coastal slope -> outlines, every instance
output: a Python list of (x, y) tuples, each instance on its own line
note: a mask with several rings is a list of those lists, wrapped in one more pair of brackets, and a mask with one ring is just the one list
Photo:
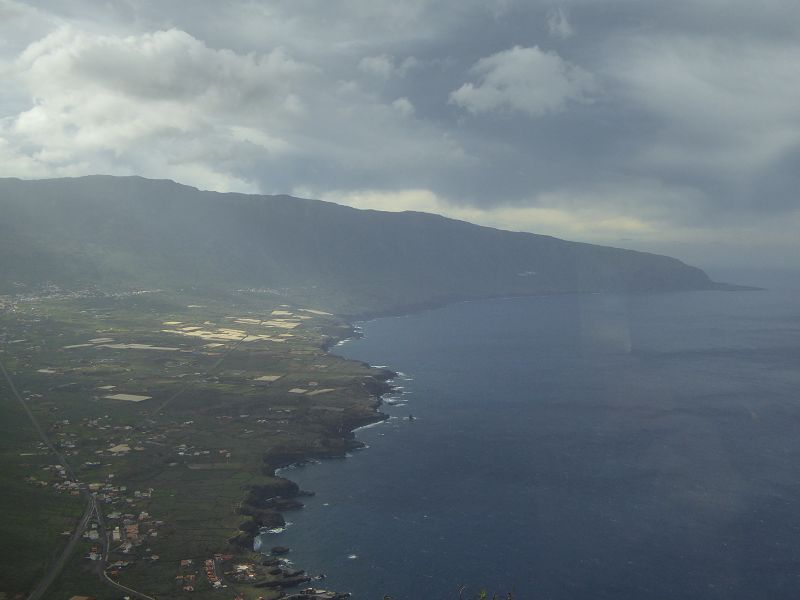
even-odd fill
[(92, 176), (76, 178), (43, 180), (0, 179), (0, 251), (4, 257), (0, 293), (18, 291), (20, 287), (52, 283), (58, 285), (141, 286), (213, 288), (291, 289), (298, 300), (320, 304), (343, 314), (391, 312), (456, 300), (496, 296), (585, 291), (656, 291), (717, 288), (703, 271), (670, 257), (596, 245), (571, 242), (544, 235), (504, 231), (424, 213), (359, 210), (322, 201), (289, 197), (206, 192), (170, 181), (128, 177)]

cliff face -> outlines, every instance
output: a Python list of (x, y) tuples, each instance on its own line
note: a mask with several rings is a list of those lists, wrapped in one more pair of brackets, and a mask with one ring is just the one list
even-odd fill
[(291, 289), (301, 298), (320, 301), (341, 312), (387, 311), (463, 298), (570, 291), (642, 291), (707, 289), (715, 286), (702, 271), (669, 257), (567, 241), (540, 235), (502, 231), (422, 213), (390, 213), (358, 210), (329, 203), (281, 196), (263, 196), (204, 192), (168, 181), (126, 177), (97, 176), (80, 178), (33, 181), (0, 178), (0, 290), (12, 290), (14, 282), (32, 285), (48, 281), (67, 286), (87, 285), (231, 288), (235, 287)]

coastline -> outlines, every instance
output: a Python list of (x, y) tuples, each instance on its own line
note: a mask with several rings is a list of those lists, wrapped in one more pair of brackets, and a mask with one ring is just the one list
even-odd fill
[[(335, 353), (334, 349), (339, 345), (363, 337), (361, 324), (384, 318), (400, 317), (463, 303), (522, 298), (545, 297), (556, 295), (582, 295), (598, 292), (576, 291), (563, 292), (486, 296), (471, 298), (452, 298), (445, 301), (410, 305), (402, 309), (368, 313), (362, 313), (356, 316), (335, 315), (347, 322), (350, 334), (326, 339), (320, 347), (328, 354), (346, 361), (359, 363), (376, 372), (374, 376), (379, 383), (374, 393), (373, 413), (371, 419), (359, 420), (348, 423), (348, 443), (340, 451), (323, 453), (311, 452), (302, 455), (265, 457), (265, 464), (271, 469), (270, 473), (274, 477), (288, 481), (297, 488), (297, 497), (314, 495), (314, 491), (301, 490), (286, 471), (324, 459), (339, 458), (346, 458), (349, 451), (364, 448), (365, 444), (356, 438), (358, 431), (378, 424), (388, 419), (389, 415), (381, 412), (380, 407), (385, 404), (384, 396), (397, 388), (391, 383), (402, 374), (383, 366), (376, 366), (360, 361), (343, 357)], [(725, 284), (719, 284), (715, 282), (711, 288), (679, 291), (762, 291), (763, 288)], [(275, 555), (270, 555), (266, 543), (260, 551), (262, 556), (270, 563), (275, 564)], [(301, 502), (297, 505), (286, 507), (286, 511), (300, 510), (303, 506)], [(282, 520), (277, 527), (284, 528), (287, 522), (280, 513)], [(348, 597), (350, 592), (344, 592), (342, 597)]]
[[(371, 371), (370, 380), (364, 383), (371, 396), (371, 412), (368, 416), (344, 422), (342, 436), (328, 438), (331, 447), (324, 450), (313, 448), (299, 449), (291, 453), (265, 453), (262, 457), (262, 472), (281, 484), (276, 487), (251, 488), (245, 495), (239, 512), (247, 518), (228, 542), (244, 555), (257, 554), (262, 565), (271, 569), (267, 572), (274, 578), (256, 583), (253, 587), (279, 589), (284, 589), (304, 584), (312, 585), (316, 578), (310, 576), (302, 569), (281, 557), (291, 549), (280, 546), (271, 547), (262, 541), (264, 536), (284, 530), (289, 523), (286, 518), (286, 513), (302, 510), (304, 506), (301, 498), (315, 495), (315, 490), (302, 490), (285, 471), (325, 459), (345, 459), (351, 451), (366, 448), (365, 444), (356, 438), (358, 431), (378, 424), (388, 419), (390, 415), (380, 412), (384, 396), (396, 389), (392, 382), (401, 374), (390, 369), (338, 356), (331, 350), (340, 344), (363, 336), (357, 323), (382, 317), (375, 316), (355, 321), (347, 320), (348, 335), (328, 336), (320, 346), (325, 353), (345, 361), (362, 365)], [(316, 593), (303, 593), (302, 598), (347, 598), (351, 593), (316, 589)]]
[[(279, 569), (272, 559), (253, 552), (253, 541), (262, 528), (284, 526), (288, 512), (300, 509), (306, 493), (279, 472), (280, 467), (314, 459), (339, 458), (364, 445), (356, 439), (356, 429), (386, 419), (380, 410), (383, 395), (390, 391), (394, 372), (333, 355), (333, 345), (358, 335), (356, 327), (334, 314), (281, 304), (284, 299), (216, 298), (192, 295), (118, 296), (91, 294), (19, 301), (20, 310), (3, 313), (7, 339), (25, 341), (32, 358), (17, 350), (10, 358), (14, 374), (44, 420), (49, 434), (66, 445), (79, 468), (76, 486), (93, 486), (110, 522), (108, 540), (103, 539), (104, 562), (115, 584), (160, 597), (214, 598), (222, 584), (244, 600), (275, 599), (283, 589), (310, 581), (295, 569)], [(49, 458), (21, 438), (18, 448), (34, 450), (35, 459), (22, 458), (23, 476), (7, 479), (35, 502), (50, 501), (61, 506), (70, 492), (56, 474), (44, 482), (35, 461), (51, 469), (59, 460)], [(87, 558), (93, 541), (82, 541), (53, 587), (69, 595), (106, 597), (108, 581), (100, 581)], [(236, 328), (235, 340), (175, 339), (174, 326)], [(157, 397), (155, 403), (114, 402), (101, 396), (110, 387)], [(26, 572), (5, 589), (24, 591), (37, 576)], [(69, 525), (42, 523), (41, 533), (55, 537)], [(19, 556), (40, 556), (37, 534)], [(294, 314), (291, 335), (279, 326), (289, 307)], [(123, 518), (136, 532), (110, 539), (112, 527), (122, 531)], [(119, 347), (98, 347), (112, 330)], [(244, 334), (251, 335), (254, 342), (235, 353)], [(275, 330), (270, 340), (260, 341), (266, 327)], [(25, 514), (23, 502), (7, 514)], [(184, 578), (188, 591), (175, 584), (176, 578)], [(119, 548), (128, 537), (133, 540), (125, 551)], [(113, 456), (109, 448), (125, 450)]]
[[(312, 460), (346, 457), (351, 450), (365, 447), (358, 439), (359, 429), (382, 422), (389, 416), (380, 411), (401, 373), (336, 354), (338, 345), (363, 336), (362, 324), (388, 315), (399, 317), (454, 304), (553, 295), (539, 294), (453, 299), (448, 302), (407, 307), (410, 312), (389, 312), (385, 315), (361, 314), (357, 320), (318, 311), (292, 342), (284, 344), (256, 344), (240, 354), (224, 353), (215, 345), (187, 344), (181, 354), (142, 352), (135, 354), (122, 348), (101, 350), (81, 342), (107, 334), (112, 326), (125, 330), (123, 342), (149, 342), (160, 348), (174, 345), (174, 333), (160, 328), (176, 319), (188, 325), (239, 319), (237, 326), (255, 334), (260, 333), (249, 317), (274, 309), (283, 317), (287, 306), (237, 298), (232, 318), (230, 299), (200, 299), (196, 295), (174, 298), (165, 294), (153, 299), (95, 297), (55, 300), (33, 305), (32, 313), (7, 320), (19, 332), (10, 338), (44, 340), (57, 351), (37, 357), (20, 382), (49, 396), (40, 411), (55, 425), (55, 435), (74, 442), (91, 461), (96, 435), (111, 443), (129, 442), (136, 460), (115, 457), (100, 473), (113, 473), (131, 489), (155, 487), (154, 496), (136, 500), (143, 510), (168, 524), (157, 539), (160, 562), (138, 557), (136, 565), (119, 572), (119, 580), (133, 589), (162, 591), (176, 573), (169, 562), (191, 557), (200, 562), (221, 552), (218, 569), (228, 577), (223, 579), (245, 599), (273, 598), (281, 588), (313, 581), (290, 565), (282, 571), (279, 559), (253, 553), (253, 542), (262, 529), (283, 527), (289, 513), (303, 507), (304, 493), (283, 468)], [(146, 393), (172, 395), (190, 389), (160, 415), (141, 404), (111, 404), (96, 397), (91, 401), (111, 413), (116, 429), (85, 421), (86, 400), (81, 389), (92, 391), (110, 383), (131, 387), (163, 385)], [(60, 339), (61, 325), (40, 331), (41, 314), (80, 323), (67, 340)], [(253, 563), (257, 579), (238, 580), (233, 569), (242, 562)], [(253, 383), (253, 377), (280, 372), (288, 377), (279, 385)], [(81, 476), (90, 482), (102, 479), (89, 461)], [(153, 384), (152, 372), (164, 373), (165, 366), (172, 380)], [(61, 418), (43, 411), (55, 401), (63, 412)], [(144, 415), (148, 424), (123, 434), (122, 426), (141, 423)], [(73, 568), (76, 592), (85, 577)], [(58, 347), (79, 342), (74, 351), (60, 352)], [(234, 460), (214, 458), (222, 447)], [(64, 426), (63, 417), (74, 416), (80, 423)], [(303, 394), (316, 386), (325, 395)], [(182, 382), (196, 370), (193, 386)], [(129, 372), (142, 373), (132, 385)], [(198, 589), (193, 597), (207, 597)], [(108, 366), (112, 357), (120, 366)], [(94, 314), (104, 316), (99, 324)]]
[[(594, 439), (594, 433), (598, 428), (602, 429), (612, 418), (622, 431), (628, 432), (632, 437), (628, 439), (641, 441), (645, 445), (649, 444), (647, 437), (651, 432), (640, 424), (652, 423), (652, 414), (658, 415), (657, 419), (662, 419), (664, 399), (672, 398), (672, 388), (662, 388), (663, 381), (659, 381), (660, 369), (656, 370), (652, 368), (653, 362), (640, 361), (641, 357), (651, 358), (656, 352), (656, 347), (664, 352), (659, 355), (658, 365), (664, 367), (673, 365), (674, 358), (669, 351), (674, 348), (671, 344), (673, 340), (669, 335), (672, 330), (667, 330), (667, 339), (662, 338), (662, 320), (656, 317), (667, 315), (674, 317), (680, 316), (689, 317), (682, 319), (672, 318), (669, 322), (674, 323), (679, 332), (687, 333), (690, 337), (684, 338), (679, 347), (693, 349), (699, 344), (704, 348), (710, 365), (718, 365), (718, 347), (715, 342), (727, 341), (727, 334), (724, 329), (719, 330), (716, 326), (725, 323), (729, 315), (739, 313), (743, 305), (762, 308), (774, 305), (765, 294), (726, 294), (722, 296), (708, 293), (704, 294), (668, 294), (661, 297), (653, 296), (646, 298), (632, 299), (633, 309), (629, 311), (624, 305), (614, 304), (609, 307), (601, 297), (588, 298), (589, 303), (599, 309), (599, 314), (606, 314), (604, 308), (611, 308), (620, 315), (629, 317), (637, 335), (635, 347), (642, 354), (634, 355), (631, 360), (620, 358), (621, 353), (612, 350), (606, 362), (600, 363), (595, 376), (586, 378), (583, 382), (572, 383), (569, 379), (563, 380), (563, 374), (570, 373), (569, 364), (562, 361), (559, 352), (548, 353), (549, 343), (545, 348), (545, 356), (552, 357), (554, 363), (560, 361), (566, 368), (554, 378), (553, 388), (559, 395), (557, 400), (558, 408), (554, 410), (544, 402), (542, 408), (533, 413), (542, 418), (528, 420), (509, 416), (509, 408), (513, 414), (522, 402), (514, 401), (514, 394), (505, 394), (504, 398), (512, 398), (511, 402), (504, 402), (497, 407), (506, 409), (501, 421), (501, 428), (507, 428), (512, 434), (508, 436), (507, 441), (520, 440), (519, 448), (512, 441), (511, 448), (521, 449), (530, 438), (518, 436), (519, 430), (511, 428), (509, 424), (519, 424), (521, 429), (535, 421), (536, 425), (531, 425), (537, 442), (529, 457), (531, 470), (530, 479), (519, 478), (521, 485), (531, 485), (532, 481), (540, 481), (544, 478), (547, 485), (541, 484), (536, 490), (537, 498), (542, 498), (546, 501), (552, 498), (561, 500), (547, 505), (547, 511), (552, 510), (558, 518), (547, 522), (541, 530), (535, 528), (525, 529), (530, 532), (535, 541), (531, 543), (531, 547), (542, 551), (542, 555), (525, 551), (525, 557), (534, 557), (532, 563), (540, 556), (544, 557), (532, 580), (542, 582), (544, 589), (541, 593), (546, 595), (553, 590), (564, 590), (559, 593), (551, 593), (554, 597), (558, 595), (568, 595), (568, 587), (563, 583), (569, 575), (569, 568), (564, 560), (563, 568), (556, 571), (551, 569), (564, 556), (583, 556), (589, 558), (596, 555), (597, 541), (609, 531), (600, 527), (594, 529), (598, 513), (607, 509), (606, 498), (630, 498), (627, 488), (618, 484), (623, 478), (621, 473), (625, 473), (625, 485), (644, 486), (640, 489), (651, 489), (652, 505), (648, 514), (656, 518), (663, 506), (659, 488), (654, 489), (650, 487), (651, 478), (647, 477), (640, 478), (638, 474), (642, 472), (636, 467), (624, 466), (625, 471), (612, 473), (612, 483), (607, 484), (603, 481), (603, 503), (598, 505), (591, 504), (596, 501), (590, 497), (581, 497), (572, 505), (570, 498), (575, 489), (573, 483), (563, 481), (560, 477), (561, 471), (552, 467), (553, 463), (564, 456), (569, 456), (566, 452), (573, 449), (574, 439), (571, 434), (563, 434), (563, 432), (580, 432), (581, 439)], [(308, 515), (304, 515), (303, 525), (298, 521), (298, 528), (302, 526), (304, 532), (293, 535), (276, 536), (276, 539), (283, 539), (288, 541), (287, 545), (296, 546), (298, 550), (297, 563), (310, 566), (312, 573), (324, 572), (335, 576), (335, 582), (345, 582), (335, 588), (334, 579), (330, 579), (333, 589), (351, 590), (357, 598), (381, 597), (377, 592), (383, 591), (382, 588), (398, 597), (416, 597), (408, 591), (417, 588), (421, 591), (426, 588), (426, 581), (422, 577), (432, 574), (444, 573), (443, 578), (449, 576), (457, 581), (476, 585), (475, 579), (492, 589), (504, 591), (493, 579), (493, 574), (520, 573), (522, 578), (528, 577), (529, 572), (519, 570), (519, 563), (508, 561), (508, 571), (502, 570), (505, 565), (493, 565), (493, 571), (489, 571), (490, 562), (486, 562), (486, 572), (476, 569), (474, 564), (465, 559), (462, 564), (467, 564), (475, 575), (474, 580), (468, 580), (458, 575), (458, 561), (453, 559), (452, 572), (442, 566), (450, 557), (441, 551), (444, 544), (436, 541), (443, 528), (437, 529), (433, 521), (428, 522), (418, 518), (423, 514), (431, 514), (433, 519), (444, 521), (445, 517), (450, 517), (453, 513), (462, 514), (461, 510), (452, 510), (454, 497), (466, 497), (465, 491), (470, 488), (465, 485), (464, 489), (452, 483), (458, 478), (467, 479), (467, 474), (474, 475), (471, 471), (466, 472), (459, 468), (453, 469), (454, 477), (447, 486), (444, 479), (425, 479), (425, 484), (417, 486), (417, 480), (408, 478), (408, 471), (414, 468), (404, 469), (408, 466), (425, 461), (425, 456), (437, 456), (429, 451), (438, 441), (448, 442), (452, 440), (444, 437), (439, 439), (444, 421), (449, 415), (449, 410), (454, 409), (454, 402), (466, 397), (463, 393), (466, 389), (462, 387), (447, 400), (439, 404), (439, 395), (431, 399), (433, 403), (427, 407), (431, 410), (427, 415), (423, 410), (420, 414), (422, 426), (431, 425), (431, 441), (435, 444), (427, 446), (413, 445), (406, 443), (419, 433), (426, 434), (425, 430), (414, 432), (410, 438), (406, 438), (386, 430), (386, 437), (376, 437), (374, 428), (371, 435), (358, 436), (375, 448), (369, 453), (363, 453), (354, 460), (340, 463), (331, 463), (319, 468), (310, 468), (297, 472), (295, 476), (302, 486), (319, 491), (317, 499), (309, 502)], [(444, 330), (434, 326), (439, 319), (439, 314), (434, 312), (418, 318), (381, 320), (376, 324), (365, 328), (366, 337), (369, 343), (357, 342), (351, 347), (343, 348), (347, 355), (366, 359), (378, 364), (388, 364), (396, 366), (398, 370), (405, 371), (418, 378), (417, 394), (423, 388), (427, 390), (436, 389), (443, 392), (442, 399), (450, 394), (450, 384), (456, 385), (457, 381), (471, 381), (457, 376), (463, 375), (463, 366), (473, 364), (467, 361), (460, 361), (460, 365), (454, 372), (455, 377), (448, 383), (449, 375), (440, 368), (442, 363), (432, 363), (430, 369), (442, 375), (435, 380), (427, 378), (428, 372), (426, 367), (419, 369), (420, 364), (427, 364), (432, 358), (421, 350), (429, 344), (437, 356), (446, 356), (436, 341)], [(713, 428), (718, 413), (709, 407), (718, 408), (718, 396), (705, 396), (706, 386), (716, 389), (717, 383), (706, 382), (702, 374), (694, 371), (694, 366), (701, 358), (695, 359), (695, 354), (690, 352), (685, 355), (683, 366), (689, 369), (685, 373), (694, 373), (698, 375), (697, 382), (702, 389), (686, 391), (680, 406), (685, 409), (678, 413), (677, 419), (683, 419), (683, 412), (690, 412), (695, 405), (694, 401), (699, 398), (704, 398), (700, 405), (708, 408), (708, 412), (697, 416), (697, 423), (705, 423)], [(476, 545), (480, 549), (489, 548), (506, 548), (497, 544), (498, 540), (506, 539), (519, 542), (518, 538), (506, 536), (494, 538), (485, 536), (486, 530), (496, 530), (506, 534), (518, 522), (510, 517), (513, 513), (509, 511), (500, 511), (500, 506), (492, 508), (497, 510), (496, 518), (473, 529), (465, 527), (469, 534), (462, 536), (454, 533), (452, 537), (446, 536), (448, 541), (462, 541), (470, 536), (475, 543), (471, 546), (459, 546), (468, 548), (471, 553)], [(627, 401), (623, 404), (618, 400), (619, 392), (624, 392), (629, 381), (622, 371), (615, 371), (621, 375), (608, 383), (609, 388), (604, 392), (604, 396), (595, 395), (592, 390), (600, 388), (608, 379), (605, 374), (609, 372), (606, 367), (623, 367), (626, 371), (632, 367), (641, 368), (641, 373), (654, 376), (651, 380), (642, 382), (632, 391), (641, 399), (641, 403), (637, 402), (636, 407), (649, 407), (646, 409), (642, 408), (642, 420), (634, 422), (628, 421), (629, 412)], [(553, 332), (563, 331), (560, 318), (548, 318), (548, 313), (540, 310), (541, 303), (537, 300), (511, 303), (521, 310), (513, 311), (513, 307), (505, 308), (505, 302), (494, 303), (495, 312), (499, 314), (512, 311), (514, 322), (520, 322), (521, 314), (530, 314), (533, 322), (533, 315), (538, 313), (540, 322), (547, 323)], [(521, 469), (515, 468), (527, 466), (525, 460), (527, 454), (513, 453), (514, 457), (522, 457), (522, 463), (504, 463), (496, 461), (497, 455), (492, 455), (492, 460), (471, 463), (483, 469), (472, 485), (480, 485), (492, 480), (486, 478), (488, 470), (500, 465), (506, 468), (505, 474), (510, 487), (495, 487), (491, 489), (506, 492), (516, 489), (515, 476)], [(588, 463), (595, 467), (605, 465), (605, 453), (594, 453), (592, 446), (568, 459), (577, 470), (573, 472), (586, 476), (591, 484), (597, 482), (593, 475), (598, 471), (594, 468), (584, 470), (583, 465)], [(621, 569), (630, 569), (631, 577), (641, 577), (644, 581), (648, 575), (641, 575), (638, 566), (625, 567), (626, 553), (633, 553), (641, 550), (636, 542), (625, 537), (625, 530), (620, 530), (618, 539), (624, 550), (613, 549), (615, 553), (613, 561), (619, 560), (618, 564)], [(657, 522), (649, 519), (642, 523), (636, 523), (638, 513), (631, 511), (632, 515), (626, 515), (630, 506), (626, 500), (615, 507), (615, 516), (630, 518), (624, 522), (645, 539), (646, 534), (661, 535), (648, 528), (648, 523)], [(465, 316), (473, 317), (482, 313), (484, 308), (483, 304), (476, 304), (474, 312), (466, 305), (456, 310), (456, 320), (447, 321), (447, 325), (463, 323), (467, 323)], [(614, 573), (606, 571), (600, 567), (591, 567), (593, 573), (600, 577), (605, 590), (613, 590)], [(550, 540), (562, 538), (553, 538), (551, 534), (562, 528), (565, 533), (563, 542), (557, 552), (547, 555)], [(573, 403), (562, 390), (567, 385), (575, 385), (575, 389), (581, 388), (583, 397), (579, 403)], [(707, 581), (711, 573), (703, 574), (698, 573), (686, 575), (679, 574), (678, 578), (684, 586), (687, 581)], [(562, 299), (552, 298), (545, 301), (549, 306), (558, 307), (559, 313), (565, 315), (564, 323), (571, 316), (576, 314), (574, 310), (561, 311)], [(774, 326), (769, 312), (758, 311), (748, 313), (753, 317), (761, 313), (763, 319), (762, 324), (767, 331)], [(583, 547), (575, 543), (576, 538), (580, 539), (583, 530), (592, 533), (592, 544)], [(433, 489), (432, 483), (441, 484), (441, 488), (446, 489), (448, 493), (435, 497), (427, 497), (426, 491)], [(691, 465), (687, 465), (696, 481), (702, 482), (707, 474), (702, 468), (695, 470)], [(397, 503), (386, 502), (394, 491), (402, 487), (411, 488), (408, 496), (399, 493), (395, 496)], [(397, 569), (398, 565), (406, 565), (398, 560), (398, 556), (409, 557), (409, 564), (413, 561), (415, 569)], [(670, 438), (676, 445), (680, 445), (683, 439), (681, 429), (670, 432)], [(711, 323), (715, 326), (709, 337), (703, 327), (707, 318), (718, 315)], [(580, 298), (573, 298), (568, 300), (575, 310), (580, 310), (584, 304)], [(453, 424), (453, 429), (472, 432), (466, 421)], [(672, 504), (670, 509), (676, 512), (670, 513), (682, 518), (683, 504)], [(515, 364), (504, 359), (512, 357), (510, 353), (500, 355), (495, 364)], [(626, 458), (638, 454), (631, 451), (633, 440), (622, 449)], [(541, 373), (546, 374), (551, 367), (549, 363), (541, 364), (541, 371), (537, 371), (537, 379), (542, 380)], [(658, 555), (658, 549), (647, 548), (643, 553), (651, 560)], [(643, 457), (643, 464), (655, 468), (653, 464), (659, 461), (659, 457), (653, 458)], [(556, 439), (553, 456), (540, 451), (547, 450), (551, 439)], [(675, 552), (681, 551), (682, 543), (680, 536), (676, 536), (673, 540)], [(700, 447), (713, 449), (713, 439), (708, 443), (700, 438), (697, 442)], [(596, 366), (601, 359), (575, 357), (579, 363), (591, 361)], [(739, 406), (736, 395), (732, 397), (733, 402), (729, 406), (733, 412), (738, 412)], [(610, 436), (606, 446), (618, 451), (614, 436)], [(409, 449), (424, 448), (424, 454), (420, 452), (406, 453), (402, 451), (402, 446)], [(485, 334), (488, 329), (493, 326), (494, 322), (487, 322), (480, 332)], [(745, 430), (751, 427), (745, 418), (738, 421)], [(385, 573), (383, 579), (372, 579), (369, 574)], [(734, 376), (727, 386), (732, 388), (740, 381)], [(358, 560), (349, 561), (347, 555), (351, 552), (358, 555)], [(573, 406), (580, 406), (584, 414), (572, 413)], [(478, 540), (486, 540), (495, 543), (480, 547)], [(533, 324), (531, 328), (519, 328), (526, 334), (538, 327)], [(526, 493), (518, 495), (522, 498), (521, 505), (525, 509), (525, 501), (528, 497)], [(408, 544), (415, 540), (426, 541), (418, 547)], [(400, 427), (402, 431), (411, 432), (420, 427)], [(409, 496), (425, 498), (418, 503), (409, 500)], [(582, 578), (578, 584), (587, 586), (593, 582)], [(668, 524), (672, 531), (677, 532), (685, 531), (682, 526), (674, 528)], [(751, 339), (745, 329), (740, 341)], [(691, 558), (680, 564), (681, 570), (685, 571), (684, 567), (691, 562)], [(472, 401), (472, 406), (477, 406), (481, 401), (480, 396)], [(664, 392), (648, 394), (647, 390), (659, 389)], [(441, 460), (445, 470), (452, 461)], [(474, 444), (479, 450), (484, 448), (490, 444)], [(508, 548), (528, 548), (518, 544), (513, 546), (509, 543)], [(386, 349), (398, 346), (403, 349), (397, 352)], [(702, 508), (698, 507), (697, 516), (702, 517), (704, 512)], [(448, 597), (445, 593), (430, 594), (436, 597)], [(475, 513), (464, 509), (463, 514), (474, 516)], [(330, 502), (330, 507), (321, 508), (322, 502)], [(431, 564), (435, 564), (440, 568), (427, 570)], [(728, 348), (738, 347), (738, 343), (729, 343)], [(306, 554), (304, 548), (312, 548), (314, 552)], [(482, 344), (476, 343), (477, 352), (481, 351)], [(416, 519), (420, 525), (410, 523), (412, 517)], [(474, 518), (466, 522), (471, 525), (477, 523)], [(777, 420), (785, 413), (773, 414)], [(430, 336), (423, 336), (424, 331), (433, 332)], [(718, 556), (711, 554), (710, 559), (716, 561)], [(439, 556), (438, 563), (428, 562)], [(419, 340), (422, 345), (415, 347), (415, 340)], [(519, 503), (518, 497), (508, 504)], [(649, 562), (661, 569), (660, 563)], [(485, 394), (485, 389), (479, 386), (480, 393)], [(411, 359), (410, 356), (420, 356), (419, 360)], [(386, 547), (385, 555), (381, 550), (382, 545)], [(737, 349), (736, 354), (737, 360), (741, 353)], [(498, 448), (502, 445), (498, 443), (491, 446)], [(505, 493), (506, 498), (516, 494)], [(392, 518), (396, 515), (401, 518), (396, 521)], [(404, 535), (407, 531), (411, 532), (406, 539)], [(533, 363), (526, 359), (524, 365)], [(478, 368), (472, 368), (471, 372), (477, 372)], [(556, 417), (562, 425), (556, 425)], [(471, 435), (460, 439), (472, 439)], [(424, 549), (428, 551), (424, 555), (420, 550)], [(725, 453), (716, 458), (725, 458)], [(558, 492), (551, 492), (550, 489), (558, 489)], [(473, 554), (482, 554), (479, 549)], [(775, 556), (779, 556), (780, 551), (776, 550)], [(731, 550), (732, 556), (736, 556), (735, 551)], [(458, 341), (463, 343), (463, 338), (459, 337)], [(669, 408), (675, 407), (670, 401)], [(724, 520), (724, 516), (719, 516), (720, 521)], [(747, 539), (742, 539), (743, 544), (747, 543)], [(459, 354), (455, 358), (465, 358)], [(480, 507), (480, 502), (475, 502), (476, 506)], [(551, 575), (543, 575), (543, 573), (555, 573)], [(481, 336), (473, 339), (486, 339)], [(318, 544), (315, 538), (320, 535)], [(510, 369), (503, 372), (506, 376)], [(473, 425), (481, 421), (472, 421)], [(687, 516), (687, 522), (693, 520)], [(450, 527), (449, 531), (458, 531)], [(428, 546), (428, 534), (431, 540)], [(694, 331), (700, 332), (695, 337)], [(486, 419), (487, 425), (492, 420)], [(774, 524), (779, 527), (779, 520)], [(789, 339), (784, 335), (781, 339)], [(435, 385), (427, 387), (431, 382)], [(660, 386), (653, 389), (652, 385)], [(550, 425), (551, 417), (554, 424)], [(641, 309), (646, 304), (646, 310)], [(442, 320), (447, 315), (442, 314)], [(701, 345), (699, 340), (705, 340)], [(587, 437), (587, 431), (592, 437)], [(784, 473), (790, 474), (790, 469)], [(724, 487), (719, 493), (724, 493)], [(503, 520), (506, 514), (509, 518)], [(728, 309), (736, 312), (729, 313)], [(552, 412), (558, 413), (553, 417)], [(385, 471), (381, 470), (385, 464)], [(721, 563), (715, 565), (720, 568)], [(762, 361), (756, 358), (757, 363)], [(566, 529), (571, 526), (575, 529)], [(478, 321), (472, 317), (470, 320)], [(768, 548), (766, 554), (770, 555)], [(789, 326), (788, 331), (793, 331)], [(631, 598), (636, 594), (631, 593)], [(491, 430), (495, 433), (499, 430)], [(768, 433), (764, 432), (766, 438)], [(405, 443), (396, 444), (401, 441)], [(420, 551), (418, 555), (415, 551)]]

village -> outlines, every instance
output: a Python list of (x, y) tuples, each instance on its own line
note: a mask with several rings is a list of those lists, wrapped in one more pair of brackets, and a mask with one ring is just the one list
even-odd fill
[[(275, 558), (253, 551), (252, 521), (273, 527), (280, 517), (276, 510), (298, 510), (303, 504), (295, 498), (276, 498), (262, 505), (245, 504), (248, 486), (285, 486), (263, 462), (262, 454), (303, 457), (313, 446), (315, 455), (343, 455), (348, 448), (351, 425), (373, 421), (378, 385), (371, 383), (375, 373), (365, 365), (343, 361), (324, 353), (330, 336), (348, 335), (349, 329), (326, 312), (277, 304), (257, 314), (252, 309), (233, 316), (211, 303), (177, 306), (168, 311), (149, 308), (158, 291), (113, 296), (65, 295), (53, 289), (51, 293), (5, 301), (0, 316), (0, 356), (17, 382), (21, 399), (45, 426), (49, 445), (34, 439), (16, 450), (21, 481), (36, 498), (94, 499), (98, 512), (86, 524), (78, 556), (69, 562), (63, 577), (72, 582), (76, 596), (86, 589), (77, 583), (90, 580), (98, 563), (109, 580), (132, 590), (170, 591), (171, 597), (225, 597), (232, 590), (246, 600), (281, 598), (294, 586), (302, 598), (344, 598), (330, 591), (301, 587), (313, 578)], [(58, 533), (66, 540), (73, 532), (62, 528)], [(64, 460), (53, 460), (51, 445)]]

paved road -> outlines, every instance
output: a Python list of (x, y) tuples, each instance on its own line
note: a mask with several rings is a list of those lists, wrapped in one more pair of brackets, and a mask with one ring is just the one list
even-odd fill
[(143, 600), (157, 600), (156, 598), (149, 596), (137, 591), (122, 585), (114, 581), (109, 577), (105, 571), (103, 571), (103, 577), (106, 583), (120, 590), (125, 592), (130, 595)]
[[(93, 496), (84, 490), (82, 492), (87, 498), (87, 508), (58, 559), (52, 564), (33, 592), (29, 595), (27, 600), (39, 600), (61, 572), (93, 515), (95, 516), (101, 533), (100, 542), (103, 558), (98, 565), (98, 574), (106, 583), (135, 597), (144, 600), (157, 600), (152, 597), (117, 583), (109, 577), (106, 571), (110, 542), (105, 526), (103, 515)], [(20, 403), (41, 440), (57, 458), (73, 481), (78, 481), (74, 471), (66, 458), (52, 443), (40, 425), (24, 399), (19, 393), (3, 363), (0, 360), (0, 369), (13, 394)], [(246, 336), (232, 344), (210, 368), (207, 373), (212, 373), (228, 357), (244, 343), (248, 336)], [(166, 406), (190, 388), (192, 384), (188, 383), (180, 389), (155, 410), (154, 415), (162, 412)]]
[(142, 600), (157, 600), (155, 598), (127, 587), (117, 582), (110, 578), (107, 572), (108, 559), (111, 545), (110, 534), (108, 533), (102, 520), (102, 516), (98, 508), (98, 513), (100, 525), (99, 525), (103, 542), (103, 559), (98, 566), (98, 573), (104, 582), (124, 592), (129, 595)]
[(38, 436), (41, 440), (56, 457), (65, 469), (71, 480), (75, 478), (75, 474), (65, 456), (53, 445), (29, 407), (27, 403), (19, 393), (7, 370), (0, 359), (0, 370), (11, 390), (13, 395), (18, 401), (27, 415)]
[[(96, 520), (101, 533), (100, 542), (103, 558), (98, 565), (100, 577), (106, 582), (114, 587), (143, 600), (156, 600), (152, 597), (121, 585), (110, 579), (105, 571), (110, 544), (107, 536), (102, 512), (96, 501), (96, 497), (85, 490), (81, 491), (87, 501), (86, 509), (73, 531), (66, 545), (59, 556), (49, 567), (32, 592), (28, 596), (27, 600), (40, 600), (63, 570), (67, 562), (72, 555), (78, 542), (93, 516)], [(19, 393), (4, 364), (0, 360), (0, 372), (7, 383), (13, 394), (23, 408), (38, 436), (63, 467), (71, 480), (78, 481), (75, 473), (68, 460), (53, 444), (29, 407), (26, 401)]]
[(55, 562), (49, 566), (47, 573), (42, 578), (34, 589), (28, 596), (27, 600), (38, 600), (44, 597), (45, 593), (55, 580), (61, 573), (68, 560), (71, 556), (75, 548), (88, 524), (89, 520), (94, 512), (94, 507), (90, 501), (81, 519), (71, 535), (67, 544)]
[[(88, 496), (86, 508), (83, 515), (73, 531), (68, 542), (56, 560), (48, 567), (47, 571), (32, 592), (28, 595), (28, 600), (39, 600), (60, 574), (86, 528), (90, 518), (97, 511), (93, 496)], [(19, 393), (4, 364), (0, 360), (0, 370), (14, 396), (22, 406), (38, 436), (63, 467), (71, 479), (75, 481), (75, 474), (66, 458), (52, 443), (41, 426), (25, 400)]]

